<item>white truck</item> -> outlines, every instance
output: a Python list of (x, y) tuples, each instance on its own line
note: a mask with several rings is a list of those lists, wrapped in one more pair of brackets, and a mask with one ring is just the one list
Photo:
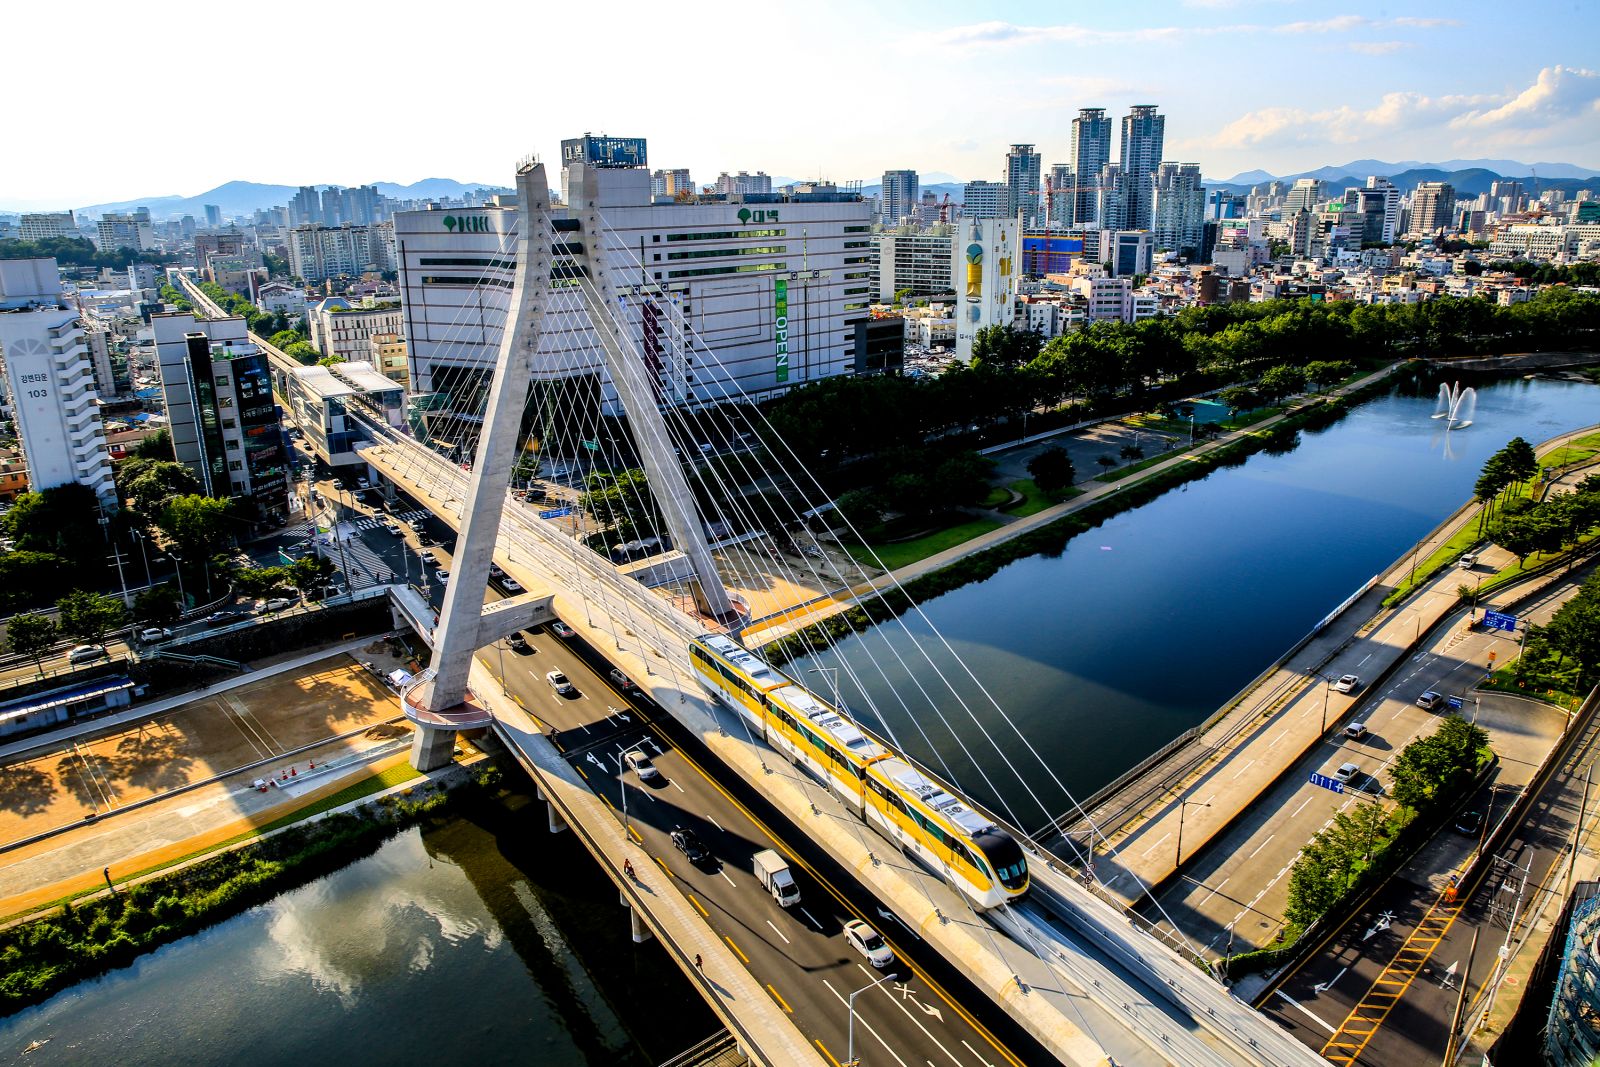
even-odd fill
[(799, 902), (800, 892), (787, 863), (776, 851), (769, 849), (755, 854), (753, 858), (753, 870), (764, 889), (769, 891), (780, 906), (787, 908)]

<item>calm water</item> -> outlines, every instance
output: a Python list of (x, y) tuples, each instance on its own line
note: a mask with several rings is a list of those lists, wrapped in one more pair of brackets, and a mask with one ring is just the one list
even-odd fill
[[(930, 650), (928, 623), (914, 614), (848, 640), (837, 650), (861, 684), (841, 673), (845, 702), (864, 709), (863, 686), (907, 749), (939, 768), (941, 756), (964, 786), (991, 803), (998, 792), (1028, 827), (1068, 807), (1061, 789), (1041, 767), (1041, 760), (1079, 797), (1102, 786), (1169, 739), (1204, 719), (1362, 584), (1436, 526), (1469, 495), (1485, 458), (1518, 434), (1536, 444), (1567, 430), (1600, 422), (1600, 385), (1519, 380), (1479, 383), (1474, 425), (1447, 435), (1432, 414), (1438, 385), (1408, 385), (1367, 403), (1329, 429), (1301, 434), (1301, 446), (1286, 455), (1256, 454), (1242, 467), (1224, 469), (1075, 538), (1058, 557), (1032, 557), (924, 605), (925, 614), (1039, 753), (1036, 759), (959, 666), (940, 656), (938, 670), (910, 648), (907, 629)], [(936, 696), (950, 726), (925, 711), (915, 723), (893, 696), (920, 686)], [(988, 741), (937, 675), (942, 671), (996, 740)]]
[[(571, 834), (548, 835), (541, 806), (511, 812), (499, 809), (431, 831), (403, 833), (363, 860), (196, 936), (0, 1023), (0, 1062), (47, 1066), (284, 1063), (359, 1065), (434, 1064), (642, 1065), (658, 1063), (717, 1029), (711, 1015), (654, 943), (634, 947), (616, 894)], [(30, 1041), (50, 1042), (22, 1059)]]

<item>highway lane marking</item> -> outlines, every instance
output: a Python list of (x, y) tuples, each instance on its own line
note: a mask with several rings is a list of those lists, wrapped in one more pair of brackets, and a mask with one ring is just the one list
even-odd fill
[(766, 986), (769, 992), (786, 1013), (793, 1014), (793, 1010), (781, 996), (772, 984), (769, 982)]
[[(879, 986), (889, 1001), (897, 1006), (916, 1027), (958, 1067), (964, 1067), (960, 1060), (935, 1037), (917, 1017), (906, 1008), (904, 1001), (909, 998), (925, 1015), (936, 1015), (942, 1023), (942, 1016), (938, 1016), (937, 1009), (923, 1006), (914, 996), (908, 985), (899, 986), (902, 996), (898, 1001), (892, 994), (888, 985)], [(869, 980), (875, 981), (880, 977), (857, 963), (858, 969), (863, 971)]]
[(829, 1062), (833, 1064), (833, 1067), (843, 1067), (840, 1063), (823, 1044), (820, 1039), (814, 1039), (814, 1042), (827, 1058)]
[(697, 910), (699, 910), (703, 917), (709, 918), (709, 913), (705, 908), (698, 900), (693, 893), (686, 894)]
[(667, 874), (669, 878), (673, 877), (672, 873), (663, 860), (659, 857), (654, 857), (656, 861), (661, 867), (663, 871)]
[[(858, 1011), (856, 1015), (862, 1025), (902, 1067), (909, 1067), (894, 1049)], [(848, 1005), (848, 999), (837, 991), (827, 979), (823, 979), (823, 985), (843, 1004)]]
[(686, 792), (681, 785), (680, 785), (674, 780), (669, 779), (670, 783), (675, 788), (681, 793)]
[(711, 823), (717, 827), (719, 831), (726, 832), (725, 828), (713, 817), (708, 814), (705, 816)]
[(1308, 805), (1313, 797), (1308, 796), (1291, 814), (1290, 819), (1299, 814), (1304, 807)]
[(1312, 1012), (1303, 1005), (1289, 996), (1281, 990), (1274, 990), (1275, 994), (1289, 1004), (1303, 1013), (1324, 1028), (1331, 1034), (1336, 1033), (1335, 1028)]
[(803, 913), (807, 919), (820, 933), (823, 929), (822, 924), (803, 907), (799, 909)]
[(1276, 836), (1275, 833), (1270, 835), (1252, 852), (1251, 852), (1247, 858), (1253, 858)]
[(789, 938), (785, 935), (769, 919), (765, 922), (773, 931), (778, 936), (787, 944), (792, 944)]
[(628, 828), (630, 834), (638, 843), (642, 844), (642, 837), (637, 830), (631, 824)]
[(730, 937), (724, 934), (724, 939), (727, 943), (739, 957), (747, 966), (751, 963), (749, 959), (737, 946)]
[(737, 888), (737, 884), (727, 875), (724, 869), (719, 868), (717, 874), (730, 884), (730, 886)]
[(969, 1051), (975, 1056), (984, 1067), (995, 1067), (992, 1063), (986, 1059), (963, 1038), (961, 1043), (966, 1046)]
[(1374, 653), (1370, 652), (1360, 660), (1356, 666), (1362, 666), (1370, 659), (1373, 654)]
[(1240, 767), (1232, 777), (1235, 780), (1247, 770), (1256, 760), (1252, 758)]
[(1166, 840), (1171, 836), (1171, 831), (1169, 831), (1142, 853), (1142, 857), (1147, 857)]
[(1202, 905), (1225, 886), (1232, 876), (1223, 880), (1223, 881), (1213, 888), (1198, 902), (1197, 906)]

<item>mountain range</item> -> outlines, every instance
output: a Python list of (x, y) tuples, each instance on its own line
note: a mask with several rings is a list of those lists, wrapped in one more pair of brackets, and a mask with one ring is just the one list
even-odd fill
[[(78, 218), (95, 218), (101, 214), (129, 211), (139, 207), (147, 207), (155, 219), (171, 218), (192, 215), (203, 222), (205, 205), (216, 205), (225, 217), (248, 215), (257, 210), (285, 204), (298, 193), (298, 187), (236, 180), (192, 196), (164, 195), (82, 206), (73, 209)], [(513, 192), (509, 188), (492, 183), (462, 183), (448, 178), (428, 178), (406, 185), (381, 181), (372, 183), (382, 195), (396, 199), (435, 199), (460, 196), (469, 191), (482, 188), (497, 192)], [(18, 210), (1, 206), (0, 210)]]

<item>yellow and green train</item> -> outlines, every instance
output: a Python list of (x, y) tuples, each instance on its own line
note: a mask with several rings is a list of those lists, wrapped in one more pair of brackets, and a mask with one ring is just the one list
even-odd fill
[(870, 825), (926, 867), (941, 875), (981, 909), (992, 908), (1025, 895), (1030, 881), (1026, 860), (1018, 841), (948, 788), (899, 756), (892, 748), (839, 714), (832, 706), (727, 636), (707, 634), (690, 643), (691, 660), (702, 683), (714, 697), (746, 719), (770, 745), (824, 783)]

